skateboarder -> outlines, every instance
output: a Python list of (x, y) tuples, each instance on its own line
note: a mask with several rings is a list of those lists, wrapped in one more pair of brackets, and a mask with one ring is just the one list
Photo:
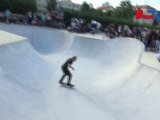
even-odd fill
[(73, 61), (74, 63), (77, 59), (76, 55), (75, 57), (74, 55), (73, 57), (68, 59), (62, 66), (62, 68), (63, 74), (60, 80), (59, 81), (60, 84), (63, 84), (63, 81), (66, 76), (68, 76), (68, 80), (67, 85), (72, 86), (73, 86), (71, 83), (72, 75), (70, 71), (69, 70), (70, 67), (73, 71), (75, 69), (72, 67)]

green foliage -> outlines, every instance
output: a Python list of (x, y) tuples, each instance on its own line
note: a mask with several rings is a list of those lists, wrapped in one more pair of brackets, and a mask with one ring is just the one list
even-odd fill
[(113, 10), (109, 10), (106, 14), (106, 16), (111, 17), (113, 16), (114, 11)]
[(160, 29), (160, 27), (159, 26), (155, 26), (148, 24), (142, 24), (135, 22), (131, 19), (122, 18), (118, 18), (118, 19), (114, 17), (106, 16), (106, 14), (98, 10), (92, 9), (91, 9), (88, 11), (77, 11), (66, 9), (62, 10), (64, 11), (64, 20), (66, 24), (66, 25), (70, 25), (70, 22), (71, 18), (75, 17), (79, 18), (83, 18), (84, 19), (88, 22), (92, 22), (90, 21), (93, 20), (93, 19), (97, 21), (101, 22), (102, 25), (105, 26), (111, 23), (125, 25), (134, 26), (138, 26), (150, 28), (156, 28)]
[(0, 11), (3, 11), (8, 8), (10, 9), (12, 4), (11, 5), (11, 0), (1, 0), (0, 5)]
[(82, 11), (86, 11), (90, 10), (90, 7), (88, 3), (87, 2), (83, 2), (81, 9)]
[(57, 3), (56, 0), (49, 0), (47, 6), (48, 11), (50, 11), (54, 9)]
[(111, 6), (110, 2), (108, 1), (107, 1), (103, 3), (102, 6)]
[(132, 8), (131, 1), (129, 0), (123, 0), (122, 2), (121, 0), (120, 7), (125, 8), (130, 8), (128, 9)]
[(134, 11), (130, 0), (123, 0), (122, 2), (121, 0), (120, 6), (116, 8), (114, 12), (113, 17), (122, 18), (132, 19), (135, 14), (135, 11)]
[(0, 7), (0, 11), (3, 11), (8, 8), (9, 10), (10, 8), (11, 12), (16, 13), (25, 14), (27, 11), (31, 10), (32, 11), (36, 11), (37, 7), (36, 9), (36, 0), (1, 0)]
[(123, 24), (132, 22), (132, 20), (128, 19), (130, 20), (126, 19), (121, 19), (123, 18), (119, 19), (115, 18), (106, 16), (106, 14), (98, 10), (92, 9), (91, 9), (88, 11), (83, 12), (85, 11), (77, 11), (66, 9), (64, 11), (64, 19), (67, 25), (71, 24), (70, 23), (70, 19), (73, 17), (82, 18), (86, 20), (88, 22), (89, 22), (94, 19), (95, 20), (100, 22), (104, 25), (111, 23), (119, 24)]

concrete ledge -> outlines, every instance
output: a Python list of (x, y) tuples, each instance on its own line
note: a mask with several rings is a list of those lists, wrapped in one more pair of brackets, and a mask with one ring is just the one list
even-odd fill
[(26, 39), (27, 38), (23, 37), (10, 33), (0, 30), (0, 46), (13, 43), (26, 40)]

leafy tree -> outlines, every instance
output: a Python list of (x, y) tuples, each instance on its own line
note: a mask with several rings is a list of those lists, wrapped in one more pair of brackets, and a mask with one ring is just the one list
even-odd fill
[(10, 0), (1, 0), (0, 5), (0, 11), (3, 11), (8, 8), (10, 9), (11, 8), (11, 4)]
[(47, 8), (49, 11), (54, 9), (55, 8), (57, 4), (56, 0), (49, 0), (47, 6)]
[(78, 11), (67, 9), (63, 9), (64, 15), (64, 20), (66, 25), (70, 25), (70, 22), (71, 18), (76, 17), (85, 19), (88, 23), (89, 22), (94, 19), (94, 20), (99, 21), (103, 26), (107, 26), (105, 25), (112, 23), (116, 24), (120, 24), (132, 26), (138, 26), (150, 28), (156, 28), (160, 29), (160, 27), (159, 26), (155, 26), (147, 24), (141, 24), (133, 21), (132, 19), (120, 18), (117, 19), (116, 17), (110, 17), (106, 16), (106, 14), (100, 11), (93, 9), (83, 12), (85, 11)]
[(106, 1), (108, 2), (105, 2), (101, 5), (104, 6), (111, 6), (110, 2)]
[(9, 9), (12, 11), (10, 12), (23, 14), (25, 13), (29, 10), (34, 11), (36, 11), (37, 7), (36, 9), (36, 0), (1, 0), (0, 6), (0, 10), (3, 11), (8, 8)]
[(120, 6), (115, 9), (114, 14), (113, 16), (119, 18), (128, 18), (132, 19), (135, 13), (135, 10), (134, 12), (133, 7), (130, 0), (123, 0), (122, 2), (121, 0)]
[(36, 11), (37, 7), (36, 9), (36, 0), (11, 0), (12, 2), (12, 7), (11, 11), (13, 11), (15, 13), (25, 13), (30, 10), (31, 11)]
[(90, 6), (89, 5), (87, 2), (83, 2), (81, 9), (83, 11), (85, 11), (90, 10)]
[(114, 11), (113, 10), (109, 10), (106, 14), (106, 16), (111, 17), (113, 16)]

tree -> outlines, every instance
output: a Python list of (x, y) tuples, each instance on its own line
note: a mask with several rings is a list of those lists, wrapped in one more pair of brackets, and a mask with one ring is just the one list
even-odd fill
[(3, 11), (8, 8), (10, 9), (11, 8), (11, 4), (10, 0), (1, 0), (0, 5), (0, 11)]
[(111, 6), (110, 2), (106, 1), (108, 2), (105, 2), (101, 5), (104, 6)]
[(87, 2), (83, 2), (81, 9), (83, 11), (85, 11), (90, 10), (90, 6), (89, 5)]
[(3, 11), (8, 8), (9, 10), (10, 8), (11, 12), (16, 13), (24, 14), (29, 10), (34, 11), (32, 12), (36, 11), (37, 7), (36, 9), (36, 0), (1, 0), (0, 7), (0, 11)]
[(123, 18), (132, 19), (135, 13), (135, 10), (134, 12), (133, 7), (130, 0), (123, 0), (122, 2), (121, 0), (120, 6), (115, 9), (114, 14), (113, 16), (119, 18)]
[(123, 0), (122, 2), (121, 0), (120, 7), (128, 9), (128, 8), (131, 9), (132, 9), (132, 5), (130, 0)]
[(114, 11), (113, 10), (109, 10), (106, 14), (106, 16), (111, 17), (113, 16)]
[(36, 5), (36, 0), (11, 0), (12, 2), (12, 7), (11, 11), (13, 11), (15, 13), (20, 13), (24, 14), (29, 11), (29, 10), (33, 12), (37, 10)]
[(56, 6), (57, 4), (56, 0), (49, 0), (47, 6), (48, 11), (49, 11), (53, 10)]

